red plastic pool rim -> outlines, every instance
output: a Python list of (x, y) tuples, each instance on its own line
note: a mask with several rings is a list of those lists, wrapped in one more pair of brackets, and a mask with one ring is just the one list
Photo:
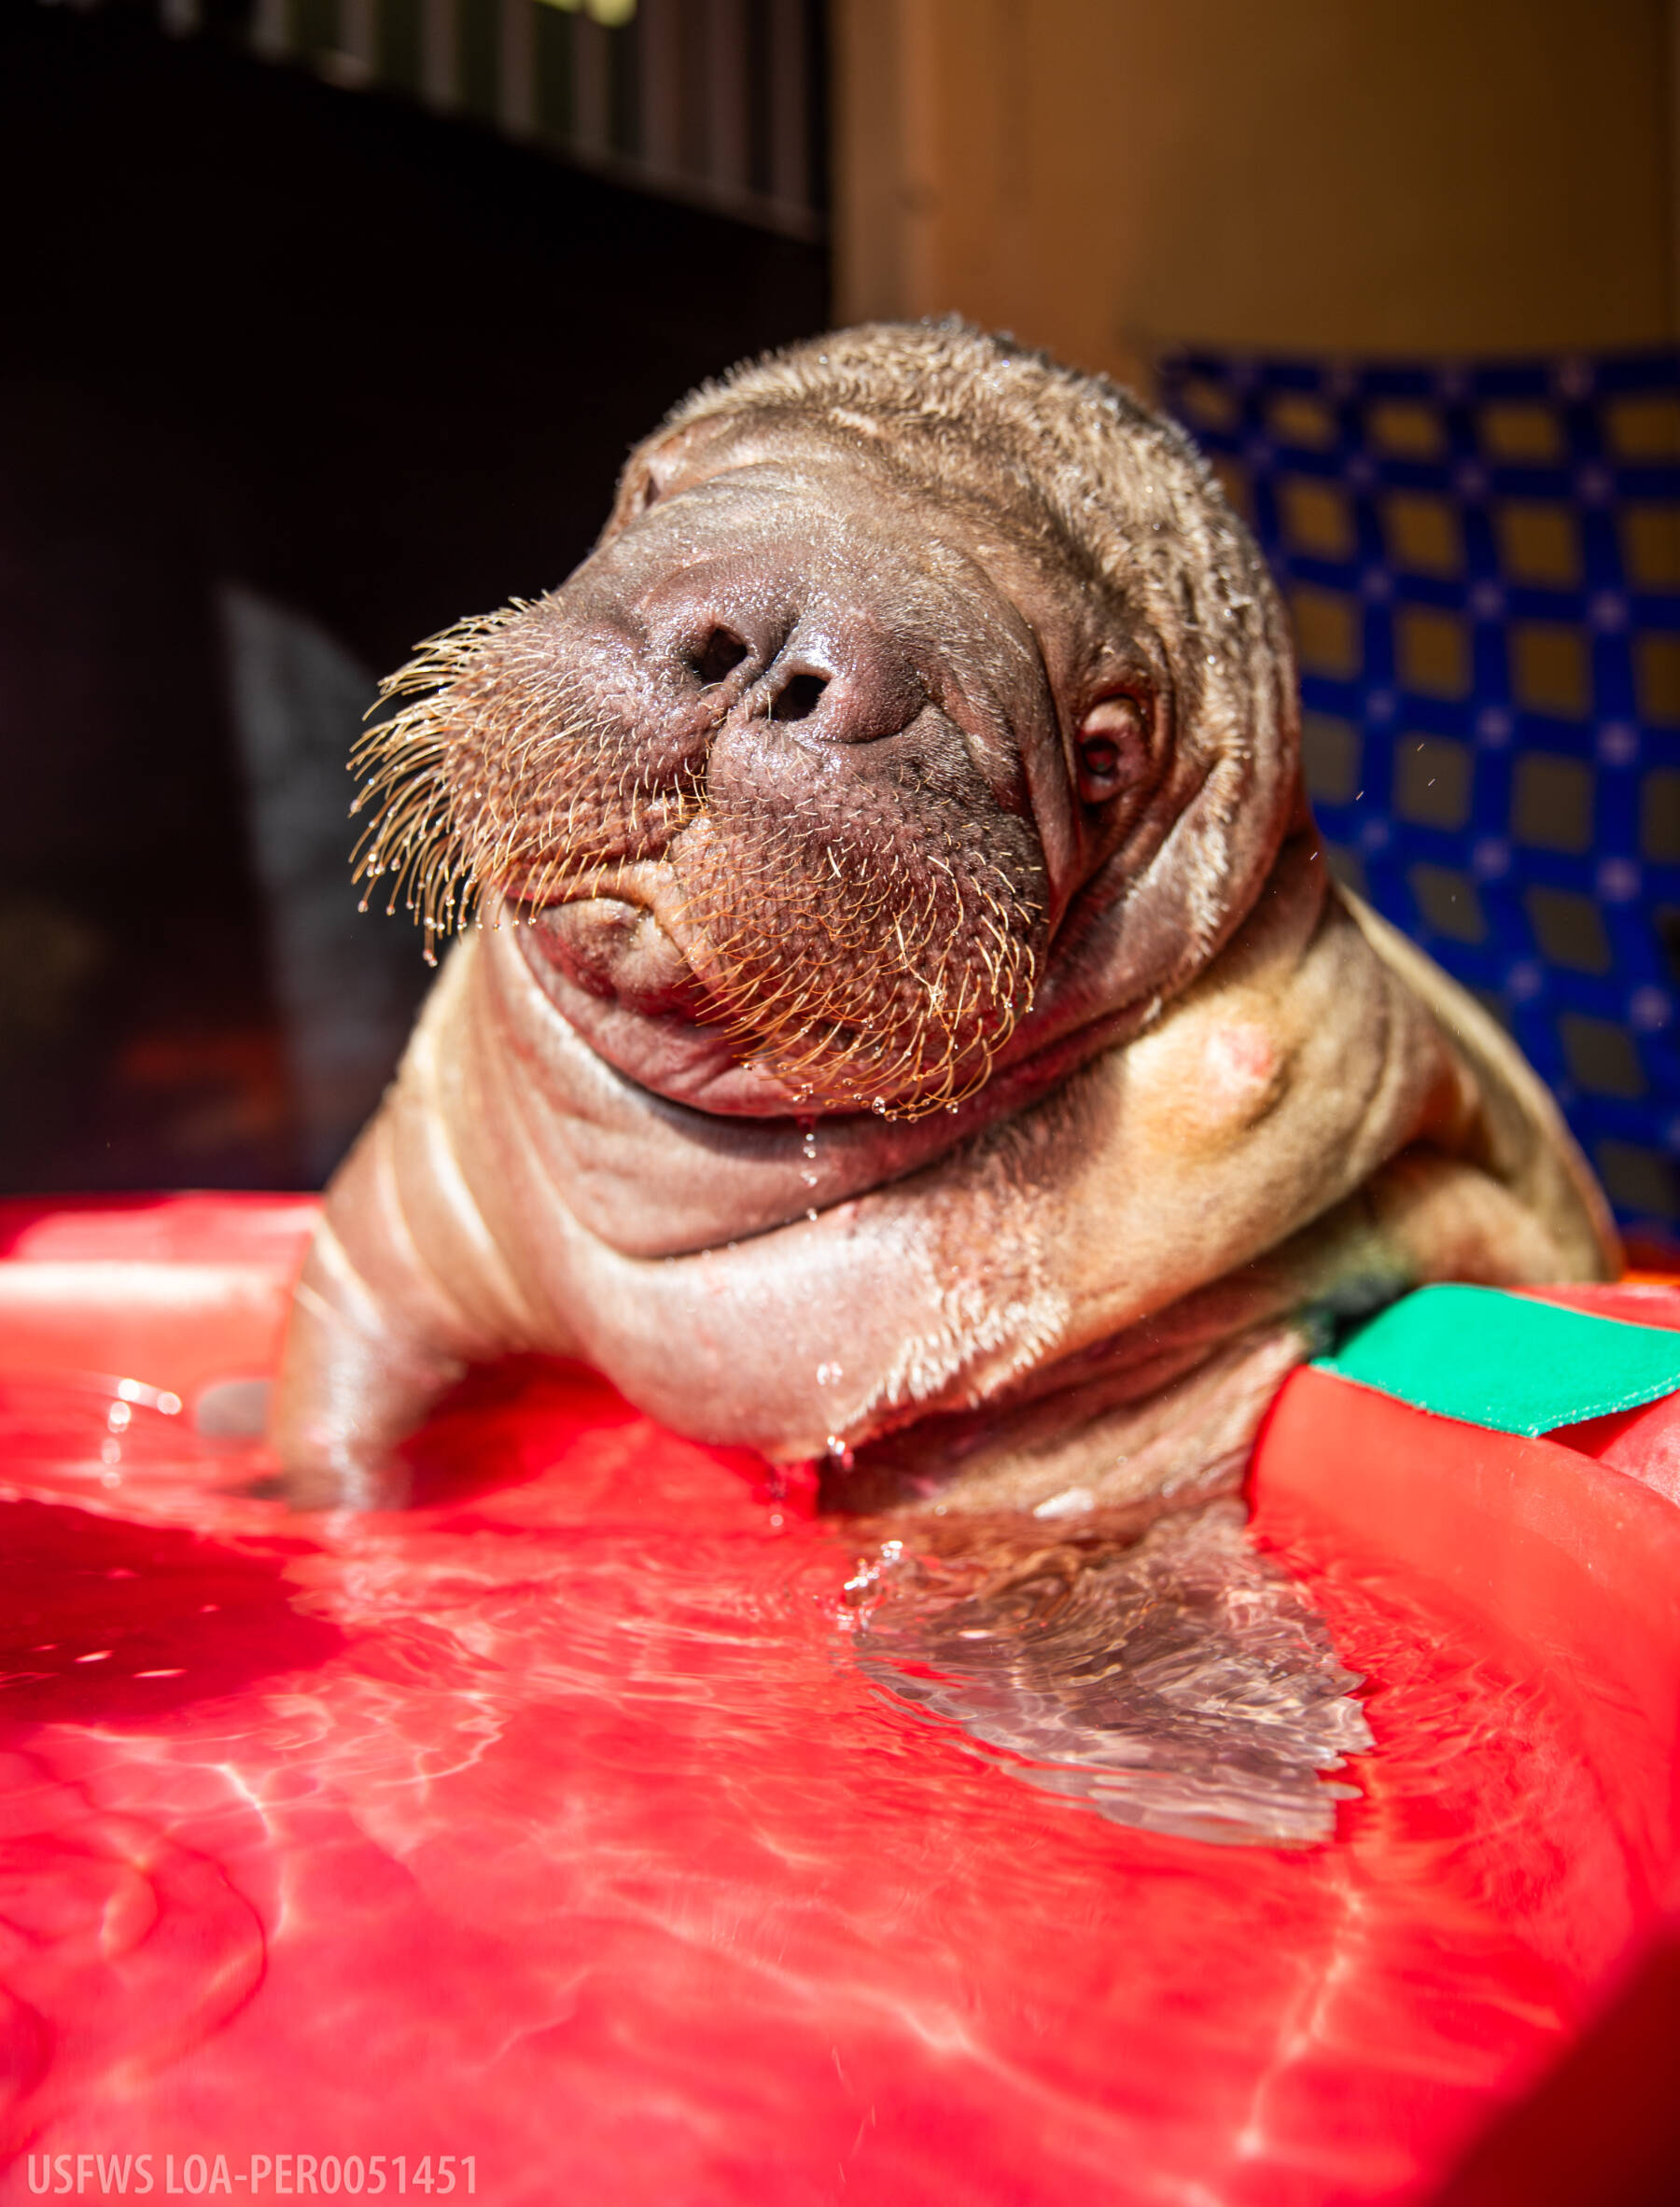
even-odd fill
[[(662, 1432), (579, 1369), (525, 1363), (473, 1379), (416, 1446), (423, 1504), (402, 1517), (302, 1519), (251, 1493), (261, 1448), (194, 1430), (205, 1389), (267, 1374), (315, 1207), (308, 1200), (203, 1196), (0, 1208), (0, 1486), (7, 1599), (0, 1619), (0, 2144), (21, 2199), (87, 2170), (82, 2198), (167, 2186), (264, 2198), (385, 2186), (513, 2201), (1287, 2201), (1654, 2197), (1676, 2142), (1666, 2087), (1680, 2004), (1673, 1949), (1680, 1673), (1680, 1405), (1671, 1402), (1559, 1439), (1519, 1440), (1432, 1417), (1322, 1373), (1293, 1378), (1264, 1432), (1252, 1480), (1256, 1534), (1310, 1585), (1364, 1690), (1378, 1752), (1355, 1764), (1334, 1845), (1304, 1854), (1207, 1847), (1127, 1831), (1030, 1786), (869, 1685), (851, 1659), (840, 1594), (853, 1554), (799, 1482)], [(1589, 1307), (1680, 1326), (1680, 1292), (1589, 1291)]]

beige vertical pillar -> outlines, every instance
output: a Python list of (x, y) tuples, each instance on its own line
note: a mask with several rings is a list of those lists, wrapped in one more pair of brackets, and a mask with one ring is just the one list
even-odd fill
[(959, 310), (989, 322), (1008, 319), (1030, 287), (1032, 249), (1026, 189), (1029, 160), (1025, 65), (1032, 0), (836, 0), (833, 7), (835, 281), (837, 304), (844, 320)]

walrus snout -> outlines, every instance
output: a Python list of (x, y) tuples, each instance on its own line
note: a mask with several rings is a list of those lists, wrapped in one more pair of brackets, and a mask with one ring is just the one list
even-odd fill
[[(623, 1071), (669, 1093), (673, 1022), (710, 1029), (752, 1078), (732, 1108), (921, 1115), (973, 1094), (1029, 1008), (1048, 937), (1047, 862), (1021, 759), (1055, 740), (1056, 716), (1041, 658), (1027, 624), (959, 542), (908, 538), (895, 511), (842, 477), (819, 496), (776, 468), (748, 468), (673, 497), (609, 537), (560, 591), (442, 638), (415, 666), (437, 685), (380, 737), (390, 797), (371, 853), (383, 870), (447, 865), (443, 922), (469, 892), (491, 892), (560, 1010), (604, 1043), (595, 1004), (661, 1023), (657, 1035), (614, 1020), (609, 1053)], [(430, 858), (403, 844), (432, 834)]]
[(761, 720), (791, 730), (801, 744), (861, 745), (902, 733), (929, 703), (929, 687), (897, 638), (878, 587), (850, 587), (844, 576), (825, 591), (788, 592), (788, 554), (765, 552), (750, 562), (730, 560), (718, 571), (684, 569), (646, 610), (650, 650), (666, 660), (679, 692), (691, 686), (716, 707), (742, 721)]

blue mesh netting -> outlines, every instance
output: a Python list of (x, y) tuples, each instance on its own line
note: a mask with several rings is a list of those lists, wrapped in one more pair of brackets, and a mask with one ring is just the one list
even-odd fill
[(1363, 367), (1195, 354), (1163, 364), (1164, 399), (1206, 450), (1263, 546), (1292, 605), (1301, 661), (1308, 778), (1335, 870), (1495, 1011), (1553, 1088), (1625, 1223), (1672, 1241), (1680, 1227), (1680, 1058), (1673, 1011), (1680, 979), (1680, 354), (1469, 368)]

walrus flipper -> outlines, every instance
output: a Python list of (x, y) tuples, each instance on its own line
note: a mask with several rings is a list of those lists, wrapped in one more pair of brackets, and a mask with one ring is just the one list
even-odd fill
[(403, 1215), (391, 1154), (390, 1108), (387, 1103), (335, 1177), (327, 1209), (296, 1289), (274, 1402), (270, 1437), (287, 1468), (288, 1495), (295, 1507), (399, 1507), (408, 1498), (408, 1478), (396, 1446), (423, 1421), (433, 1404), (486, 1348), (429, 1273)]
[[(504, 1263), (480, 1212), (457, 1154), (460, 1101), (450, 1090), (462, 1055), (459, 1026), (472, 940), (453, 952), (380, 1110), (334, 1176), (295, 1296), (271, 1417), (270, 1438), (286, 1469), (288, 1497), (296, 1507), (397, 1507), (408, 1499), (408, 1471), (397, 1449), (468, 1367), (535, 1344), (541, 1328)], [(551, 1320), (543, 1343), (563, 1351), (568, 1344), (561, 1328)]]

